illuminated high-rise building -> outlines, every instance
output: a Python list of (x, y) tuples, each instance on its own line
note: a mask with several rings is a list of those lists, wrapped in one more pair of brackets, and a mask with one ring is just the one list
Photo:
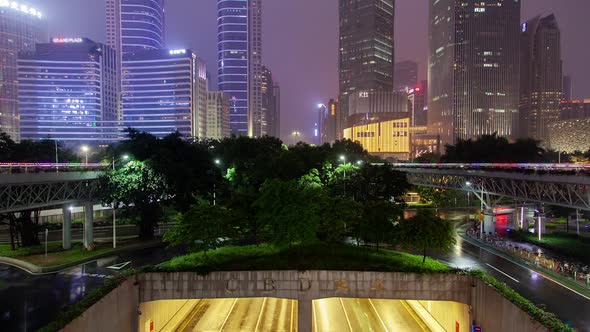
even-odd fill
[(394, 89), (397, 91), (406, 91), (412, 89), (416, 87), (418, 83), (418, 63), (414, 61), (404, 61), (395, 63), (394, 80)]
[(259, 137), (263, 135), (262, 101), (262, 0), (217, 0), (218, 18), (218, 89), (226, 93), (230, 100), (230, 117), (231, 133), (235, 135)]
[(35, 52), (20, 52), (18, 63), (20, 129), (21, 139), (34, 140), (52, 139), (69, 144), (78, 144), (82, 142), (89, 144), (98, 144), (111, 142), (120, 138), (118, 125), (116, 119), (117, 106), (116, 81), (116, 55), (112, 48), (85, 38), (53, 38), (51, 43), (37, 44)]
[(498, 136), (513, 138), (517, 136), (518, 124), (519, 76), (519, 45), (521, 1), (517, 0), (470, 1), (458, 0), (429, 0), (429, 25), (428, 108), (428, 125), (430, 134), (439, 135), (443, 144), (453, 144), (459, 139), (469, 139), (496, 133)]
[(263, 66), (262, 69), (262, 79), (261, 84), (262, 100), (261, 123), (261, 135), (264, 136), (266, 135), (279, 138), (280, 136), (280, 88), (277, 82), (273, 80), (272, 72), (267, 68)]
[(163, 137), (177, 131), (185, 137), (206, 137), (207, 93), (206, 68), (204, 62), (190, 50), (183, 49), (173, 50), (163, 49), (124, 54), (123, 60), (122, 87), (121, 91), (123, 122), (124, 126), (150, 133), (158, 137)]
[[(394, 71), (394, 24), (395, 0), (339, 0), (339, 27), (340, 31), (339, 48), (339, 74), (340, 128), (344, 129), (349, 113), (349, 99), (351, 95), (362, 93), (372, 93), (377, 91), (392, 92), (394, 85), (393, 77)], [(338, 137), (342, 137), (341, 132)]]
[(208, 91), (207, 105), (206, 138), (220, 140), (230, 136), (229, 102), (229, 100), (224, 92), (218, 91)]
[(19, 141), (19, 127), (17, 72), (17, 67), (18, 53), (21, 51), (34, 51), (36, 43), (46, 42), (48, 38), (46, 21), (42, 13), (36, 9), (15, 1), (0, 0), (0, 131), (8, 134), (15, 140)]
[(563, 79), (562, 72), (561, 44), (560, 30), (554, 15), (544, 17), (535, 17), (522, 25), (521, 42), (521, 79), (520, 102), (520, 136), (535, 139), (547, 144), (549, 138), (548, 125), (560, 120), (560, 103), (563, 97), (562, 90)]
[(107, 38), (107, 45), (122, 53), (132, 53), (147, 50), (161, 49), (165, 47), (165, 0), (106, 0), (106, 16)]

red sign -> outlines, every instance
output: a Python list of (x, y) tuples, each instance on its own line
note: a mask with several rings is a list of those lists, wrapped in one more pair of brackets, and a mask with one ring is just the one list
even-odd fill
[(460, 326), (459, 322), (456, 322), (456, 332), (460, 332)]
[(150, 332), (153, 331), (154, 331), (154, 322), (152, 321), (150, 321)]

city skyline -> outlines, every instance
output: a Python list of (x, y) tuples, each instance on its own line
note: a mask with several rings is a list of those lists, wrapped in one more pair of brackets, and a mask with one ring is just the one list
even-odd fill
[[(282, 126), (283, 133), (298, 129), (310, 134), (313, 129), (315, 105), (319, 102), (327, 103), (329, 99), (337, 96), (338, 90), (338, 7), (337, 0), (317, 2), (309, 0), (290, 2), (283, 0), (263, 2), (263, 63), (273, 70), (275, 78), (282, 86), (283, 121)], [(590, 3), (583, 0), (571, 0), (566, 7), (561, 1), (547, 0), (528, 0), (523, 2), (522, 22), (537, 15), (555, 13), (563, 31), (563, 42), (564, 74), (571, 74), (573, 81), (573, 98), (582, 98), (590, 95), (590, 67), (584, 65), (590, 51), (579, 46), (584, 35), (584, 26), (590, 26), (583, 16), (590, 7)], [(216, 1), (209, 1), (194, 5), (185, 0), (177, 0), (167, 4), (167, 43), (170, 48), (190, 48), (205, 60), (215, 81), (217, 76), (212, 68), (216, 68)], [(49, 23), (50, 35), (88, 37), (101, 42), (106, 42), (105, 7), (104, 1), (78, 0), (55, 0), (51, 7), (39, 0), (25, 1), (41, 9)], [(427, 29), (428, 1), (398, 0), (396, 6), (396, 61), (417, 60), (419, 64), (419, 79), (425, 79), (428, 50)], [(305, 23), (297, 29), (293, 28), (303, 16)], [(51, 8), (60, 8), (59, 13)], [(307, 10), (312, 5), (315, 10)]]

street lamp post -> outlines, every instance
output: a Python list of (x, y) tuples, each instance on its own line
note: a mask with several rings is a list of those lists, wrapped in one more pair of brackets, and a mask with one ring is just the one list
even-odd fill
[[(116, 235), (116, 203), (114, 202), (112, 203), (113, 223), (113, 248), (116, 248), (117, 244)], [(116, 158), (113, 158), (112, 165), (113, 171), (117, 170), (116, 169)], [(122, 159), (124, 160), (128, 160), (130, 156), (126, 155), (123, 155)]]
[(84, 144), (81, 148), (82, 151), (85, 155), (85, 164), (88, 165), (88, 157), (89, 147), (85, 145)]
[(343, 183), (344, 196), (346, 196), (346, 156), (341, 154), (340, 159), (343, 163)]
[[(214, 178), (213, 187), (213, 205), (216, 206), (216, 179)], [(221, 165), (221, 160), (219, 159), (215, 159), (214, 163), (218, 166)], [(215, 177), (215, 173), (213, 173), (213, 176)]]

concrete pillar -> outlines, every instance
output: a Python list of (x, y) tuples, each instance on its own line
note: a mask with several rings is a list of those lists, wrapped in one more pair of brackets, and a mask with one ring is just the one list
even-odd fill
[(313, 311), (312, 300), (299, 300), (298, 303), (298, 331), (305, 332), (311, 332), (312, 330)]
[(72, 233), (71, 231), (72, 227), (72, 218), (71, 211), (69, 206), (64, 205), (62, 209), (63, 213), (62, 237), (63, 249), (71, 249), (71, 245)]
[(92, 250), (94, 246), (93, 243), (93, 204), (88, 202), (84, 204), (84, 213), (85, 217), (84, 224), (84, 248), (88, 250)]
[(495, 226), (496, 221), (496, 217), (493, 211), (494, 210), (486, 210), (484, 213), (484, 229), (483, 229), (486, 235), (493, 234), (496, 232), (496, 224)]

